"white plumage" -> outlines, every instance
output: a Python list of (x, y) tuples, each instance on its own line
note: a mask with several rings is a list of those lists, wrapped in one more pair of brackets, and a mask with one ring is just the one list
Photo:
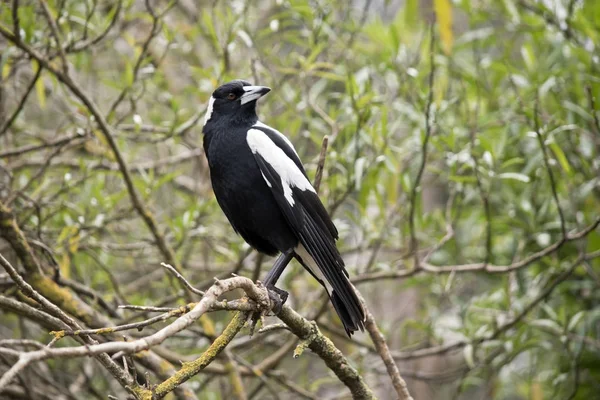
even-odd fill
[(304, 245), (300, 243), (294, 250), (304, 263), (305, 267), (307, 267), (310, 271), (320, 282), (326, 289), (329, 296), (333, 291), (332, 286), (326, 278), (316, 262), (313, 257), (309, 254)]
[(213, 110), (215, 99), (212, 95), (207, 106), (207, 110), (205, 115), (204, 124), (205, 125), (211, 118)]
[(296, 155), (297, 157), (298, 155), (293, 145), (289, 139), (287, 137), (277, 130), (265, 124), (260, 121), (257, 121), (253, 126), (267, 129), (276, 134), (288, 144), (288, 145)]
[[(252, 152), (261, 156), (277, 173), (281, 179), (285, 198), (292, 207), (295, 203), (292, 192), (292, 186), (301, 190), (315, 192), (315, 190), (302, 172), (296, 165), (293, 160), (288, 157), (281, 148), (279, 148), (262, 130), (256, 129), (249, 129), (247, 135), (247, 142)], [(267, 185), (271, 186), (271, 183), (265, 178)]]

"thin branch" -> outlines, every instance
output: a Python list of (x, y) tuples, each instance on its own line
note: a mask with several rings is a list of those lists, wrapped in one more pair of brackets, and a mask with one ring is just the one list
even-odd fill
[[(139, 331), (148, 326), (176, 317), (183, 315), (191, 311), (198, 303), (191, 303), (180, 307), (171, 309), (163, 314), (138, 322), (96, 329), (72, 330), (54, 331), (50, 333), (60, 337), (64, 336), (97, 335), (103, 335), (123, 331), (135, 329)], [(260, 310), (255, 304), (243, 301), (228, 301), (224, 300), (215, 302), (210, 306), (208, 311), (232, 311), (255, 312)], [(149, 309), (153, 310), (165, 308), (159, 307), (144, 307), (138, 306), (138, 309), (142, 308), (146, 311)]]
[[(10, 209), (0, 202), (0, 236), (4, 237), (11, 246), (21, 261), (27, 273), (28, 278), (32, 285), (51, 301), (58, 305), (65, 311), (92, 326), (111, 326), (110, 320), (83, 301), (70, 291), (57, 285), (55, 281), (44, 275), (40, 264), (23, 233), (20, 229)], [(171, 365), (158, 358), (153, 352), (146, 352), (136, 355), (136, 359), (145, 367), (152, 371), (158, 376), (164, 379), (175, 372)], [(124, 382), (129, 378), (122, 379), (121, 374), (128, 375), (106, 355), (101, 354), (98, 359), (111, 374), (116, 377), (123, 387), (129, 386)], [(192, 392), (184, 387), (180, 387), (177, 394), (186, 399), (194, 399), (197, 397)], [(81, 329), (78, 325), (69, 327), (74, 330)], [(95, 343), (90, 337), (89, 343)], [(82, 337), (88, 342), (87, 336)]]
[(5, 158), (15, 156), (23, 155), (32, 152), (66, 144), (76, 139), (81, 138), (85, 136), (85, 134), (79, 133), (73, 133), (55, 139), (42, 144), (33, 144), (7, 150), (0, 152), (0, 158)]
[(46, 312), (33, 307), (27, 304), (5, 296), (0, 295), (0, 308), (18, 314), (34, 321), (46, 329), (69, 329), (68, 325), (58, 318), (53, 316)]
[(119, 18), (123, 0), (119, 0), (117, 3), (115, 12), (113, 17), (106, 28), (99, 34), (95, 37), (84, 41), (80, 41), (73, 43), (67, 44), (64, 50), (68, 53), (72, 53), (84, 51), (102, 41), (116, 24)]
[(549, 178), (553, 196), (555, 204), (558, 210), (560, 220), (562, 236), (562, 240), (566, 240), (567, 236), (565, 217), (558, 197), (556, 181), (549, 161), (549, 158), (543, 136), (542, 136), (539, 118), (539, 99), (536, 98), (534, 110), (534, 118), (535, 130), (543, 155), (544, 162)]
[(21, 37), (20, 33), (21, 29), (20, 26), (20, 22), (18, 13), (19, 7), (19, 0), (13, 0), (12, 3), (12, 11), (13, 31), (15, 36), (15, 40), (19, 42), (21, 41)]
[(27, 182), (24, 186), (23, 186), (17, 191), (11, 194), (6, 201), (6, 204), (10, 206), (12, 202), (26, 192), (29, 187), (36, 182), (39, 182), (39, 180), (45, 173), (50, 166), (52, 160), (60, 154), (69, 144), (69, 142), (64, 142), (57, 147), (48, 155), (43, 163), (39, 169), (35, 173)]
[(407, 387), (406, 383), (402, 377), (388, 347), (384, 336), (379, 329), (372, 313), (368, 308), (364, 299), (360, 293), (356, 290), (355, 290), (361, 302), (366, 315), (365, 327), (369, 334), (378, 353), (383, 361), (399, 400), (414, 400)]
[[(162, 398), (172, 391), (181, 384), (194, 376), (212, 362), (231, 341), (243, 327), (249, 314), (241, 312), (238, 312), (223, 332), (199, 358), (190, 362), (184, 363), (182, 368), (174, 375), (154, 388), (150, 397), (143, 397), (143, 399), (158, 399)], [(211, 289), (209, 289), (206, 294), (208, 296)], [(238, 279), (239, 277), (229, 279)]]
[[(47, 348), (43, 350), (21, 353), (18, 362), (9, 369), (0, 379), (0, 392), (16, 376), (31, 363), (50, 358), (71, 358), (116, 352), (125, 354), (141, 352), (159, 344), (192, 324), (205, 314), (223, 293), (240, 288), (245, 290), (249, 297), (256, 301), (264, 309), (270, 308), (270, 302), (266, 289), (255, 285), (250, 279), (242, 277), (234, 277), (221, 281), (217, 281), (206, 293), (202, 300), (188, 313), (180, 317), (172, 323), (153, 334), (130, 342), (110, 342), (78, 347)], [(146, 389), (137, 388), (141, 395)], [(0, 260), (5, 267), (4, 258), (0, 256)], [(51, 302), (48, 307), (56, 308)]]
[(32, 91), (41, 75), (43, 68), (39, 63), (38, 67), (31, 81), (25, 90), (25, 91), (15, 109), (11, 115), (0, 127), (0, 137), (4, 135), (6, 132), (12, 125), (21, 111), (22, 111), (27, 100)]
[(150, 312), (168, 312), (177, 309), (176, 307), (155, 307), (151, 306), (129, 305), (119, 305), (118, 308), (121, 309), (126, 309), (139, 311)]
[(161, 31), (160, 17), (155, 14), (149, 2), (145, 2), (146, 7), (152, 18), (152, 26), (149, 34), (143, 44), (140, 52), (134, 65), (132, 74), (133, 78), (129, 84), (123, 88), (115, 100), (110, 107), (105, 120), (110, 121), (117, 111), (117, 108), (131, 90), (133, 86), (137, 81), (139, 77), (139, 72), (144, 61), (150, 49), (150, 44)]
[(416, 200), (420, 185), (427, 161), (427, 153), (429, 140), (433, 132), (431, 110), (433, 103), (435, 69), (435, 61), (434, 57), (435, 44), (434, 25), (431, 23), (430, 32), (430, 46), (429, 51), (430, 71), (428, 79), (428, 85), (429, 91), (425, 111), (425, 136), (422, 143), (421, 150), (421, 161), (409, 199), (410, 204), (409, 211), (409, 228), (411, 241), (410, 242), (410, 250), (414, 255), (414, 259), (415, 263), (414, 268), (419, 269), (418, 240), (416, 236), (415, 223)]
[(550, 295), (558, 285), (564, 282), (585, 259), (585, 255), (580, 255), (571, 265), (570, 267), (566, 269), (555, 278), (541, 293), (518, 313), (515, 317), (498, 328), (494, 333), (488, 336), (485, 340), (492, 340), (498, 338), (503, 333), (509, 330), (517, 324), (531, 311), (542, 301), (549, 297)]
[(154, 237), (157, 245), (163, 256), (168, 263), (179, 269), (179, 265), (173, 249), (167, 242), (154, 217), (148, 209), (140, 197), (136, 189), (130, 172), (126, 162), (118, 146), (113, 134), (112, 128), (91, 98), (86, 95), (81, 88), (72, 78), (56, 68), (51, 62), (36, 50), (17, 40), (13, 34), (0, 25), (0, 33), (8, 40), (14, 43), (22, 50), (37, 61), (60, 81), (67, 86), (72, 93), (82, 102), (93, 116), (113, 153), (118, 164), (126, 186), (130, 199), (134, 208), (138, 214), (143, 220)]
[[(81, 329), (80, 325), (72, 318), (51, 302), (37, 292), (21, 277), (10, 263), (0, 253), (0, 263), (26, 296), (30, 297), (36, 301), (52, 315), (65, 323), (72, 328)], [(119, 367), (103, 352), (96, 353), (98, 359), (119, 382), (123, 387), (136, 386), (129, 375)], [(0, 393), (18, 374), (23, 369), (31, 362), (25, 355), (31, 353), (20, 353), (18, 362), (7, 371), (3, 375), (0, 379)], [(87, 336), (83, 338), (93, 347), (97, 342)], [(51, 350), (46, 348), (33, 353), (44, 353)]]
[(322, 140), (321, 150), (319, 156), (314, 182), (314, 188), (318, 194), (320, 187), (326, 159), (328, 144), (328, 140), (329, 140), (328, 136), (324, 136)]
[(39, 0), (42, 6), (42, 10), (50, 28), (52, 35), (56, 42), (56, 44), (59, 50), (59, 55), (62, 62), (62, 68), (65, 75), (69, 75), (69, 67), (66, 55), (63, 47), (62, 40), (58, 27), (50, 11), (46, 0)]
[(570, 40), (578, 46), (582, 46), (581, 40), (574, 34), (568, 19), (564, 22), (567, 22), (563, 25), (554, 14), (547, 10), (542, 9), (531, 3), (526, 0), (519, 0), (518, 3), (521, 7), (533, 14), (543, 19), (546, 24), (552, 26), (564, 35), (567, 40)]
[[(162, 167), (183, 163), (200, 156), (203, 152), (201, 148), (197, 148), (175, 155), (166, 157), (152, 161), (145, 161), (129, 164), (128, 168), (130, 172), (135, 173), (147, 172)], [(113, 171), (117, 172), (121, 171), (118, 163), (110, 163), (103, 160), (101, 161), (91, 161), (84, 166), (88, 170), (94, 170)], [(40, 167), (45, 162), (42, 160), (30, 160), (26, 159), (19, 162), (19, 163), (11, 164), (11, 168), (14, 172), (24, 168)], [(50, 165), (59, 168), (82, 169), (81, 163), (75, 160), (58, 159), (60, 160), (51, 163)]]
[(587, 85), (586, 88), (586, 92), (587, 94), (590, 111), (592, 115), (594, 123), (593, 126), (595, 133), (600, 136), (600, 118), (598, 115), (598, 111), (596, 108), (595, 99), (592, 90), (591, 86)]
[(558, 286), (565, 281), (582, 262), (587, 258), (581, 254), (569, 267), (562, 272), (549, 284), (515, 316), (488, 335), (472, 339), (468, 341), (463, 340), (448, 344), (413, 351), (394, 353), (394, 359), (399, 360), (407, 360), (444, 354), (450, 352), (459, 350), (467, 345), (478, 345), (484, 342), (494, 340), (514, 327), (519, 323), (541, 302), (547, 299)]
[(188, 290), (200, 296), (204, 296), (205, 292), (202, 291), (194, 287), (187, 281), (185, 277), (178, 272), (173, 266), (163, 262), (161, 265), (173, 274)]
[[(528, 266), (542, 258), (555, 252), (562, 247), (565, 243), (578, 240), (583, 238), (600, 226), (600, 216), (594, 222), (581, 231), (570, 234), (545, 248), (517, 262), (507, 265), (496, 265), (481, 263), (453, 265), (435, 266), (421, 261), (421, 270), (407, 269), (391, 272), (382, 272), (365, 274), (351, 278), (351, 281), (356, 284), (375, 280), (388, 279), (399, 279), (409, 277), (424, 272), (437, 274), (446, 273), (485, 272), (495, 274), (504, 273), (520, 269)], [(600, 256), (597, 252), (593, 252), (586, 255), (586, 259), (593, 259)]]
[(225, 362), (225, 367), (228, 371), (228, 373), (233, 394), (237, 400), (247, 400), (248, 397), (244, 388), (239, 366), (231, 351), (226, 348), (222, 351)]

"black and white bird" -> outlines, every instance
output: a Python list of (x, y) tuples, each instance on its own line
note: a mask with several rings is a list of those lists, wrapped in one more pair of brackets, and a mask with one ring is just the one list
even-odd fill
[[(325, 287), (348, 335), (364, 329), (365, 313), (353, 289), (343, 262), (335, 243), (338, 237), (338, 232), (307, 176), (304, 168), (292, 144), (283, 134), (259, 121), (256, 112), (256, 101), (269, 92), (270, 88), (262, 86), (254, 86), (244, 80), (236, 80), (222, 85), (213, 92), (209, 102), (203, 128), (204, 138), (203, 145), (208, 160), (212, 185), (217, 201), (236, 232), (251, 246), (260, 252), (269, 255), (276, 255), (279, 251), (289, 258), (296, 258), (307, 271)], [(273, 286), (290, 259), (275, 263), (264, 282), (265, 286), (279, 293), (286, 293)]]

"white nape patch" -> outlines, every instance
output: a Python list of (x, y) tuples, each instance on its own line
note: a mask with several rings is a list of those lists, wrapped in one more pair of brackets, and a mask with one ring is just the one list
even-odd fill
[(304, 263), (317, 278), (322, 281), (330, 296), (333, 290), (331, 284), (327, 280), (323, 274), (315, 261), (312, 256), (311, 256), (303, 245), (304, 244), (299, 244), (294, 250), (298, 256), (302, 259)]
[[(284, 192), (284, 195), (289, 204), (293, 206), (295, 202), (292, 195), (292, 187), (296, 187), (301, 190), (307, 190), (316, 192), (308, 180), (296, 165), (263, 131), (256, 129), (249, 129), (247, 133), (247, 142), (251, 150), (254, 154), (258, 153), (264, 160), (270, 164), (280, 177)], [(270, 184), (267, 179), (267, 183)]]
[(207, 106), (207, 109), (204, 120), (204, 125), (208, 124), (207, 123), (211, 118), (213, 112), (213, 108), (215, 100), (215, 99), (212, 95)]
[(277, 130), (265, 124), (260, 121), (258, 121), (252, 126), (264, 128), (268, 129), (272, 131), (282, 138), (290, 147), (295, 154), (299, 157), (293, 145), (289, 139), (287, 137)]

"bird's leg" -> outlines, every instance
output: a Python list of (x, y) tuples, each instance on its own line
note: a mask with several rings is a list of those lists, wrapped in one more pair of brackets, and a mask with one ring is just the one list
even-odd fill
[[(263, 284), (267, 289), (271, 304), (273, 304), (272, 309), (275, 315), (279, 314), (284, 304), (288, 297), (288, 293), (280, 288), (275, 287), (275, 284), (281, 275), (286, 266), (287, 266), (293, 257), (293, 250), (289, 250), (289, 251), (282, 253), (277, 259), (265, 278)], [(262, 314), (255, 312), (252, 316), (251, 331), (250, 335), (252, 336), (256, 325)]]
[(288, 250), (280, 255), (275, 262), (273, 266), (263, 281), (263, 284), (268, 287), (275, 285), (282, 273), (285, 268), (293, 258), (293, 250)]
[(264, 280), (263, 283), (269, 292), (269, 296), (274, 305), (273, 308), (274, 313), (277, 314), (280, 312), (283, 305), (286, 301), (288, 297), (288, 292), (276, 287), (275, 284), (278, 280), (286, 266), (287, 266), (293, 257), (293, 250), (289, 250), (281, 254), (276, 261)]

